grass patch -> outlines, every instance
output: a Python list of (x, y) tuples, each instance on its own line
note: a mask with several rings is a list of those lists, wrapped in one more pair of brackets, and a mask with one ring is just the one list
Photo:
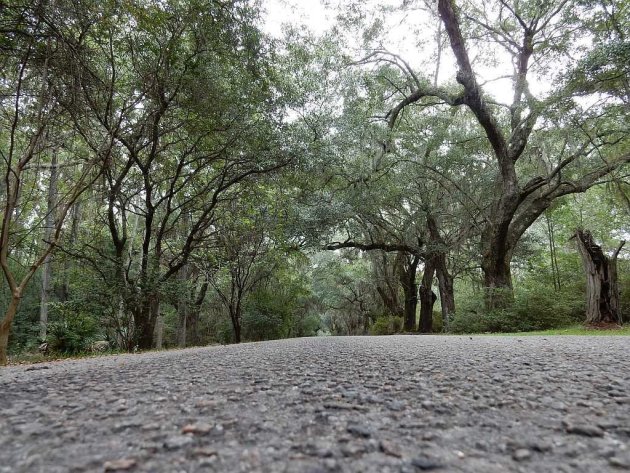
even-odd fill
[(90, 358), (94, 358), (102, 356), (125, 354), (127, 354), (127, 352), (119, 350), (109, 350), (101, 352), (82, 352), (71, 354), (57, 353), (55, 352), (47, 354), (36, 352), (24, 352), (17, 354), (8, 356), (8, 365), (26, 365), (66, 360)]
[(574, 335), (605, 336), (630, 336), (630, 325), (627, 325), (619, 329), (599, 329), (587, 328), (580, 325), (570, 327), (537, 331), (503, 333), (485, 333), (480, 335), (509, 336), (551, 336)]

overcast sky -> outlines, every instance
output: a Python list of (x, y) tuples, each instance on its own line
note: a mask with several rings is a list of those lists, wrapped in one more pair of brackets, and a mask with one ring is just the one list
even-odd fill
[[(429, 57), (436, 52), (434, 35), (435, 19), (425, 12), (417, 10), (407, 13), (405, 17), (390, 15), (386, 18), (380, 18), (386, 22), (385, 30), (389, 32), (384, 45), (392, 52), (398, 53), (418, 71), (432, 78), (433, 72), (426, 67), (434, 68), (434, 61)], [(265, 29), (267, 33), (279, 38), (283, 33), (283, 24), (296, 24), (305, 26), (314, 33), (320, 35), (332, 27), (336, 21), (336, 12), (324, 6), (322, 0), (264, 0), (264, 7), (267, 11)], [(499, 67), (475, 64), (475, 68), (481, 82), (489, 81), (483, 88), (499, 102), (510, 104), (512, 99), (511, 78), (496, 79), (513, 73), (508, 58), (504, 57)], [(453, 82), (456, 70), (454, 59), (448, 50), (443, 57), (440, 69), (440, 83)], [(534, 81), (530, 85), (534, 93), (543, 91), (544, 87)], [(359, 41), (352, 42), (352, 38), (347, 38), (347, 43), (350, 48), (359, 46)], [(365, 11), (369, 11), (375, 0), (365, 0)], [(354, 53), (358, 59), (364, 52), (357, 49)], [(400, 0), (389, 0), (396, 4), (400, 4)], [(376, 4), (383, 5), (386, 1), (380, 0)]]

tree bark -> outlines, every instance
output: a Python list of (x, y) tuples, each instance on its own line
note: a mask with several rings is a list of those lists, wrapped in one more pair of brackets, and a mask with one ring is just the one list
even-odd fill
[(453, 277), (448, 271), (446, 255), (447, 247), (446, 243), (440, 233), (437, 221), (433, 215), (427, 214), (427, 226), (432, 243), (434, 256), (432, 257), (439, 285), (441, 308), (443, 327), (443, 331), (448, 331), (451, 319), (455, 312), (454, 288)]
[(8, 363), (8, 358), (7, 354), (8, 350), (8, 342), (9, 338), (10, 326), (0, 325), (0, 366), (6, 366)]
[(425, 265), (422, 282), (419, 290), (420, 300), (420, 333), (432, 333), (433, 327), (433, 309), (435, 301), (437, 298), (432, 289), (435, 272), (435, 262), (432, 260), (426, 260)]
[(418, 300), (417, 295), (416, 273), (420, 260), (419, 256), (406, 256), (405, 264), (401, 265), (400, 274), (400, 280), (404, 295), (404, 330), (408, 332), (413, 332), (416, 328), (416, 313)]
[(178, 345), (183, 348), (186, 347), (189, 313), (189, 302), (190, 290), (186, 283), (190, 277), (191, 273), (190, 269), (190, 265), (186, 264), (180, 270), (179, 276), (181, 287), (177, 302), (178, 324)]
[(233, 311), (231, 309), (231, 319), (233, 327), (233, 339), (235, 344), (241, 343), (241, 318), (239, 312), (238, 314), (235, 308)]
[[(71, 213), (71, 229), (68, 242), (71, 248), (75, 245), (78, 240), (79, 228), (81, 217), (81, 201), (77, 201), (73, 206)], [(70, 298), (70, 285), (69, 278), (71, 266), (71, 262), (69, 258), (65, 258), (63, 274), (63, 279), (58, 296), (62, 302), (67, 302)]]
[(21, 298), (21, 293), (14, 293), (5, 313), (4, 319), (0, 323), (0, 366), (5, 366), (8, 362), (8, 357), (7, 355), (10, 330), (13, 319), (14, 320)]
[(612, 312), (618, 314), (618, 320), (620, 324), (623, 323), (620, 302), (620, 291), (618, 281), (618, 276), (617, 261), (619, 253), (626, 242), (622, 241), (609, 261), (609, 277), (610, 281), (611, 303), (611, 308)]
[(201, 285), (194, 304), (193, 310), (190, 315), (188, 322), (190, 335), (190, 344), (194, 346), (198, 345), (200, 341), (199, 326), (199, 321), (201, 308), (206, 296), (209, 287), (209, 283), (206, 279)]
[(625, 242), (621, 244), (612, 259), (616, 262), (612, 263), (602, 250), (601, 246), (597, 245), (589, 231), (577, 230), (575, 234), (578, 250), (580, 254), (587, 279), (586, 296), (586, 324), (593, 324), (611, 323), (618, 324), (622, 322), (619, 311), (619, 296), (617, 284), (616, 261), (619, 251)]
[(443, 332), (448, 332), (450, 328), (450, 322), (455, 313), (454, 284), (453, 277), (446, 269), (445, 264), (439, 263), (436, 266), (436, 273), (438, 281), (440, 297), (442, 318), (443, 328)]
[(481, 267), (484, 274), (484, 297), (486, 309), (491, 310), (510, 307), (514, 299), (510, 264), (511, 258), (511, 251), (499, 251), (495, 248), (487, 248), (483, 255)]
[(561, 288), (561, 284), (559, 271), (557, 257), (555, 238), (555, 231), (553, 223), (548, 211), (544, 212), (546, 223), (549, 243), (550, 259), (554, 289), (558, 292)]
[(402, 253), (398, 253), (393, 260), (388, 253), (380, 251), (370, 253), (375, 280), (376, 289), (383, 302), (385, 312), (389, 315), (404, 318), (404, 308), (400, 305), (399, 294), (400, 288), (399, 283), (396, 279), (396, 275), (399, 274), (399, 268), (402, 263)]
[[(58, 178), (57, 155), (56, 151), (53, 151), (51, 160), (50, 175), (47, 200), (47, 212), (45, 217), (44, 232), (44, 245), (48, 245), (53, 235), (55, 224), (55, 212), (57, 196), (57, 182)], [(44, 261), (42, 268), (41, 293), (40, 296), (40, 324), (39, 337), (42, 342), (46, 340), (47, 336), (48, 314), (48, 305), (51, 289), (50, 285), (52, 268), (51, 259), (51, 254), (49, 254)]]
[(143, 300), (140, 306), (134, 315), (134, 327), (136, 334), (137, 347), (142, 350), (148, 350), (153, 347), (156, 334), (156, 325), (159, 312), (159, 297), (155, 294), (143, 295)]

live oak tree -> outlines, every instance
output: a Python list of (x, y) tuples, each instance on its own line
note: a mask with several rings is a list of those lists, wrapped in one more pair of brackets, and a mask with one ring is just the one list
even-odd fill
[[(481, 235), (481, 261), (488, 308), (507, 306), (512, 299), (512, 280), (510, 264), (516, 246), (525, 232), (556, 199), (569, 194), (584, 192), (630, 161), (627, 149), (627, 131), (623, 123), (628, 111), (616, 105), (627, 94), (621, 87), (595, 87), (588, 81), (577, 82), (562, 78), (561, 71), (568, 77), (573, 66), (571, 59), (579, 34), (590, 34), (579, 27), (587, 23), (580, 16), (588, 17), (584, 4), (567, 1), (549, 2), (543, 5), (531, 2), (468, 2), (460, 9), (453, 0), (440, 0), (438, 4), (438, 13), (457, 68), (456, 85), (436, 85), (425, 75), (417, 73), (402, 57), (377, 48), (369, 56), (393, 63), (404, 73), (405, 80), (393, 87), (392, 94), (401, 98), (392, 104), (386, 117), (388, 126), (394, 131), (405, 118), (405, 111), (411, 107), (464, 107), (482, 132), (493, 163), (486, 171), (495, 173)], [(508, 75), (511, 82), (512, 100), (507, 104), (499, 103), (486, 93), (487, 86), (481, 82), (478, 72), (484, 60), (499, 60), (502, 54), (514, 68)], [(557, 86), (545, 93), (535, 94), (532, 82), (554, 82)], [(624, 39), (618, 36), (609, 38), (610, 43), (622, 47)], [(537, 160), (541, 165), (533, 171), (526, 163)], [(552, 71), (550, 61), (567, 66)], [(596, 102), (593, 106), (583, 99), (586, 95)], [(591, 1), (590, 8), (606, 8)]]
[[(95, 153), (102, 152), (105, 138), (107, 159), (101, 190), (105, 203), (105, 215), (114, 251), (112, 255), (101, 254), (112, 263), (117, 286), (123, 294), (122, 300), (133, 321), (134, 341), (141, 348), (151, 348), (159, 312), (161, 287), (175, 277), (186, 264), (195, 250), (212, 238), (217, 212), (225, 202), (237, 199), (239, 188), (258, 175), (279, 169), (290, 161), (290, 156), (277, 140), (281, 114), (273, 103), (271, 87), (272, 72), (266, 61), (266, 43), (254, 24), (256, 11), (246, 5), (227, 9), (217, 2), (201, 1), (182, 5), (177, 2), (124, 6), (95, 4), (92, 9), (72, 12), (77, 18), (72, 31), (60, 30), (79, 76), (68, 75), (68, 88), (78, 81), (78, 99), (84, 108), (84, 113), (73, 115), (76, 128)], [(128, 252), (132, 225), (136, 226), (139, 240), (136, 253)]]

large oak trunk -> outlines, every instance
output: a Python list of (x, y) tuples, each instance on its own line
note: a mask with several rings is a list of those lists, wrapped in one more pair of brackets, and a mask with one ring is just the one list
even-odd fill
[[(435, 268), (436, 275), (438, 280), (440, 296), (443, 327), (443, 331), (448, 331), (451, 319), (455, 312), (455, 307), (453, 277), (448, 270), (446, 252), (448, 247), (440, 232), (438, 222), (432, 214), (427, 214), (427, 225), (432, 244), (434, 256), (431, 258)], [(429, 288), (432, 283), (432, 279), (429, 283)]]
[(402, 259), (402, 254), (397, 254), (395, 258), (391, 258), (387, 252), (370, 252), (371, 257), (376, 289), (383, 303), (385, 313), (389, 315), (404, 318), (404, 309), (399, 300), (399, 283), (396, 276), (400, 272), (399, 268), (403, 263)]
[(417, 293), (416, 275), (417, 269), (420, 259), (416, 256), (407, 256), (407, 260), (401, 268), (400, 276), (400, 280), (404, 295), (404, 330), (408, 332), (412, 332), (416, 329)]
[(432, 290), (432, 286), (435, 272), (435, 264), (433, 260), (427, 260), (425, 265), (422, 283), (419, 290), (420, 300), (420, 324), (419, 331), (422, 333), (432, 333), (433, 327), (433, 307), (437, 298)]
[(499, 252), (495, 249), (488, 249), (483, 258), (482, 263), (482, 270), (484, 274), (484, 297), (486, 309), (490, 310), (506, 308), (512, 304), (514, 299), (510, 263), (511, 256), (503, 252)]
[(441, 307), (443, 330), (444, 332), (448, 332), (450, 326), (450, 322), (455, 314), (455, 308), (454, 289), (453, 276), (447, 271), (442, 269), (438, 266), (436, 273), (438, 279)]
[(149, 295), (140, 309), (134, 316), (137, 341), (138, 348), (142, 350), (147, 350), (153, 347), (157, 318), (159, 310), (159, 299), (157, 295)]
[(611, 260), (607, 257), (600, 246), (595, 243), (590, 231), (576, 230), (575, 237), (587, 279), (586, 294), (586, 324), (621, 323), (619, 308), (619, 295), (617, 283), (616, 264), (616, 259), (623, 243), (619, 247)]

